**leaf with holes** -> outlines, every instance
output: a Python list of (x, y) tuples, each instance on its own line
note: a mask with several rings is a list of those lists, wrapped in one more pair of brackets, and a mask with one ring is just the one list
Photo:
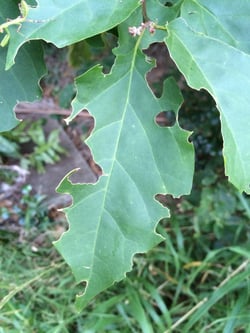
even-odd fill
[(88, 142), (92, 150), (95, 160), (102, 168), (103, 174), (96, 184), (72, 184), (68, 177), (63, 180), (58, 190), (62, 193), (71, 193), (74, 204), (65, 211), (70, 224), (69, 229), (55, 245), (72, 269), (77, 282), (86, 281), (85, 293), (77, 298), (77, 305), (79, 309), (85, 306), (94, 296), (114, 283), (124, 278), (126, 273), (131, 270), (133, 254), (147, 251), (163, 239), (155, 232), (156, 222), (169, 214), (154, 198), (157, 193), (170, 193), (176, 196), (189, 192), (192, 184), (193, 164), (193, 147), (188, 141), (188, 133), (176, 125), (170, 128), (159, 127), (155, 122), (155, 116), (163, 110), (173, 110), (177, 112), (182, 99), (174, 79), (170, 79), (165, 83), (164, 92), (161, 99), (157, 99), (145, 83), (145, 74), (151, 68), (145, 61), (145, 57), (139, 48), (140, 39), (136, 40), (127, 34), (128, 26), (123, 25), (119, 47), (115, 51), (116, 61), (110, 74), (104, 75), (100, 66), (94, 67), (77, 79), (77, 96), (73, 104), (74, 108), (71, 119), (83, 109), (88, 109), (95, 119), (95, 128)]
[[(250, 8), (250, 4), (242, 7), (236, 3), (225, 12), (225, 7), (215, 0), (211, 1), (202, 0), (196, 1), (186, 0), (182, 6), (182, 17), (173, 21), (167, 26), (168, 36), (165, 40), (171, 55), (190, 86), (198, 90), (202, 88), (206, 89), (214, 98), (221, 115), (222, 132), (224, 143), (223, 152), (225, 164), (225, 171), (232, 183), (240, 190), (250, 193), (250, 153), (249, 149), (250, 135), (250, 115), (249, 111), (250, 99), (250, 85), (249, 74), (250, 70), (249, 39), (243, 31), (246, 26), (246, 16), (250, 20), (246, 7)], [(237, 21), (237, 28), (235, 32), (235, 21)], [(237, 17), (244, 17), (242, 21)]]
[[(59, 47), (66, 46), (108, 30), (114, 27), (127, 18), (140, 4), (138, 0), (125, 0), (127, 1), (115, 0), (112, 1), (108, 0), (97, 1), (81, 0), (72, 0), (68, 2), (45, 0), (39, 0), (37, 7), (30, 7), (26, 22), (23, 22), (20, 29), (15, 26), (10, 27), (11, 36), (6, 64), (6, 68), (10, 68), (14, 63), (14, 59), (17, 52), (21, 45), (30, 40), (37, 39), (43, 39), (54, 44)], [(0, 3), (7, 0), (0, 0)]]

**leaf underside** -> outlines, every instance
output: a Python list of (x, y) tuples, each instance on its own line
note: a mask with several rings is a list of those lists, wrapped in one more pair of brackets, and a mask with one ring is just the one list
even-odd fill
[(167, 46), (173, 59), (191, 87), (198, 90), (202, 88), (206, 89), (214, 98), (221, 115), (221, 124), (224, 143), (223, 152), (225, 164), (225, 172), (231, 182), (241, 191), (250, 192), (250, 153), (249, 149), (250, 135), (250, 114), (249, 110), (250, 100), (250, 81), (249, 77), (250, 69), (250, 58), (249, 54), (250, 44), (248, 35), (250, 18), (250, 2), (245, 2), (243, 7), (237, 2), (230, 3), (230, 6), (226, 7), (216, 0), (203, 0), (197, 1), (185, 0), (182, 7), (181, 17), (171, 22), (168, 26), (168, 36), (165, 40)]
[(66, 176), (57, 190), (62, 193), (70, 193), (73, 198), (73, 205), (65, 210), (71, 228), (54, 244), (70, 266), (78, 282), (86, 281), (85, 293), (77, 298), (78, 309), (83, 308), (94, 296), (114, 283), (121, 280), (132, 267), (132, 259), (135, 254), (145, 252), (161, 241), (162, 237), (155, 232), (156, 223), (163, 217), (168, 216), (168, 211), (153, 199), (157, 193), (170, 193), (176, 196), (189, 192), (192, 184), (193, 164), (193, 147), (188, 141), (188, 133), (176, 125), (170, 128), (159, 127), (155, 122), (155, 115), (164, 110), (174, 110), (176, 114), (183, 100), (174, 79), (168, 79), (165, 83), (164, 92), (161, 99), (157, 99), (146, 84), (145, 75), (150, 67), (145, 61), (145, 57), (139, 48), (139, 42), (128, 35), (128, 27), (125, 23), (119, 32), (124, 37), (115, 51), (116, 61), (110, 74), (104, 76), (100, 66), (96, 66), (77, 79), (77, 96), (73, 104), (72, 117), (77, 115), (82, 109), (86, 109), (95, 117), (95, 128), (88, 142), (91, 148), (96, 162), (102, 167), (103, 175), (96, 184), (72, 184)]

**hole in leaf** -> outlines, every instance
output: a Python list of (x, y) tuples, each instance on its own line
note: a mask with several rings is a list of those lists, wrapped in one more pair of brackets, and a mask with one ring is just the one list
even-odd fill
[(182, 197), (178, 198), (175, 198), (173, 195), (169, 194), (157, 194), (155, 197), (155, 199), (165, 207), (170, 208), (168, 209), (173, 210), (179, 205), (180, 205), (181, 201), (182, 201)]
[(165, 6), (169, 7), (173, 6), (173, 3), (169, 1), (168, 0), (165, 4)]
[(162, 94), (163, 86), (163, 82), (165, 78), (172, 75), (175, 76), (176, 71), (177, 73), (176, 67), (169, 54), (166, 45), (163, 43), (152, 43), (148, 49), (144, 50), (144, 52), (148, 58), (151, 58), (151, 62), (156, 61), (155, 66), (147, 73), (146, 78), (149, 85), (151, 89), (155, 96), (159, 98)]
[(176, 121), (176, 115), (174, 111), (162, 111), (157, 115), (155, 120), (157, 124), (161, 127), (171, 127), (175, 125)]

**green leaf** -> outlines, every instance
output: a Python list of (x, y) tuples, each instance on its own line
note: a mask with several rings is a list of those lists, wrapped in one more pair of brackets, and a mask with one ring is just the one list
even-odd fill
[(5, 120), (0, 122), (0, 131), (7, 131), (15, 127), (18, 123), (13, 110), (18, 101), (32, 101), (41, 97), (41, 91), (38, 83), (40, 79), (45, 73), (45, 68), (43, 58), (43, 51), (39, 41), (35, 41), (22, 47), (16, 58), (16, 64), (9, 70), (5, 72), (4, 66), (5, 68), (6, 48), (0, 48), (0, 118)]
[(127, 1), (115, 0), (112, 1), (108, 0), (97, 1), (81, 0), (73, 0), (69, 2), (61, 1), (39, 0), (36, 8), (31, 7), (28, 14), (27, 21), (23, 23), (19, 32), (15, 26), (10, 27), (12, 37), (10, 41), (6, 67), (8, 68), (13, 65), (15, 56), (18, 50), (22, 44), (29, 40), (36, 39), (43, 39), (54, 44), (59, 47), (63, 47), (111, 29), (127, 18), (140, 4), (138, 0), (125, 0)]
[(68, 231), (54, 244), (70, 266), (78, 283), (86, 281), (85, 293), (77, 298), (78, 309), (83, 308), (94, 296), (114, 283), (121, 280), (132, 267), (132, 259), (135, 254), (147, 251), (162, 240), (161, 236), (155, 233), (156, 223), (163, 217), (168, 215), (168, 211), (153, 199), (157, 193), (170, 193), (176, 196), (190, 192), (193, 172), (193, 147), (188, 141), (189, 133), (181, 129), (177, 124), (170, 128), (159, 127), (155, 122), (155, 115), (164, 110), (173, 110), (177, 112), (183, 99), (173, 78), (166, 81), (162, 98), (158, 100), (145, 83), (145, 76), (150, 67), (145, 61), (145, 57), (139, 48), (139, 41), (128, 35), (128, 27), (125, 23), (120, 31), (119, 48), (115, 49), (116, 61), (110, 74), (104, 76), (99, 65), (77, 78), (77, 96), (73, 104), (73, 112), (70, 120), (83, 109), (88, 109), (95, 119), (95, 128), (88, 142), (92, 150), (95, 160), (102, 168), (103, 174), (96, 184), (72, 184), (67, 176), (57, 190), (62, 193), (71, 193), (73, 200), (73, 205), (65, 210), (70, 226)]
[(3, 136), (0, 135), (0, 154), (6, 156), (17, 158), (20, 158), (19, 149), (18, 151), (18, 146), (16, 143), (9, 140)]
[[(198, 90), (202, 88), (206, 89), (213, 97), (221, 114), (221, 122), (224, 145), (223, 151), (225, 164), (225, 172), (231, 182), (240, 190), (250, 193), (250, 154), (249, 150), (250, 134), (249, 128), (250, 124), (250, 113), (248, 112), (250, 103), (250, 83), (249, 79), (250, 65), (250, 56), (240, 49), (233, 47), (231, 42), (227, 43), (227, 38), (221, 34), (221, 30), (217, 33), (220, 35), (216, 38), (216, 29), (207, 36), (204, 32), (200, 32), (197, 26), (193, 27), (189, 26), (184, 19), (178, 18), (170, 23), (167, 27), (168, 31), (168, 35), (165, 41), (169, 49), (171, 56), (191, 87)], [(199, 26), (199, 29), (202, 22), (205, 26), (207, 16), (205, 14)], [(235, 45), (237, 45), (237, 40), (235, 39)], [(224, 29), (226, 32), (226, 25)]]
[[(179, 6), (168, 7), (160, 3), (159, 0), (151, 0), (146, 2), (147, 14), (151, 21), (164, 26), (166, 23), (171, 21), (176, 18), (179, 12)], [(141, 42), (141, 49), (148, 49), (149, 45), (157, 42), (163, 42), (166, 34), (165, 31), (158, 29), (152, 35), (149, 31), (145, 31), (143, 38)], [(139, 16), (136, 12), (130, 16), (129, 21), (131, 26), (138, 26), (142, 23), (142, 19), (141, 8), (139, 8)]]
[(236, 48), (249, 53), (250, 49), (249, 31), (250, 1), (245, 1), (243, 6), (237, 1), (231, 1), (227, 6), (225, 1), (209, 0), (184, 0), (181, 11), (181, 15), (192, 29), (213, 38), (218, 39)]

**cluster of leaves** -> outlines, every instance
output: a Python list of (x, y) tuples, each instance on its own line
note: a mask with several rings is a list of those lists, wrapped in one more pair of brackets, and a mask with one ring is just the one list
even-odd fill
[[(92, 150), (95, 161), (102, 167), (103, 175), (96, 184), (72, 184), (67, 176), (57, 190), (62, 193), (71, 193), (74, 204), (65, 211), (71, 226), (55, 245), (70, 266), (77, 282), (86, 281), (85, 293), (77, 297), (77, 305), (80, 310), (97, 294), (111, 285), (116, 281), (120, 281), (131, 268), (134, 254), (147, 251), (163, 239), (155, 230), (157, 222), (169, 212), (153, 199), (157, 193), (170, 194), (176, 197), (190, 193), (194, 167), (194, 153), (192, 144), (188, 140), (190, 133), (182, 129), (178, 122), (178, 112), (183, 100), (177, 84), (173, 78), (166, 78), (161, 98), (157, 98), (148, 86), (144, 76), (153, 67), (145, 59), (144, 51), (151, 43), (164, 42), (177, 66), (184, 76), (189, 86), (197, 90), (204, 88), (213, 96), (220, 114), (226, 176), (240, 190), (249, 193), (250, 175), (250, 156), (248, 145), (250, 138), (249, 90), (250, 50), (248, 31), (250, 2), (242, 3), (212, 0), (182, 0), (163, 3), (158, 0), (139, 1), (135, 0), (94, 2), (85, 0), (59, 4), (44, 0), (36, 7), (29, 8), (18, 29), (15, 22), (8, 24), (8, 32), (0, 24), (0, 32), (7, 33), (10, 38), (8, 46), (0, 50), (0, 82), (1, 86), (0, 113), (5, 122), (0, 125), (1, 131), (7, 131), (17, 124), (12, 110), (17, 100), (32, 100), (39, 95), (38, 81), (44, 72), (41, 39), (61, 47), (75, 43), (117, 27), (118, 35), (118, 47), (113, 50), (115, 61), (110, 74), (104, 74), (100, 66), (95, 66), (76, 79), (77, 95), (73, 102), (73, 111), (67, 122), (71, 121), (82, 109), (87, 109), (95, 119), (95, 128), (88, 142)], [(3, 23), (18, 16), (18, 8), (15, 1), (0, 0), (0, 15)], [(177, 120), (174, 126), (167, 128), (158, 127), (154, 118), (162, 111), (173, 111)], [(136, 32), (133, 38), (128, 31)]]
[(44, 196), (37, 194), (32, 193), (32, 185), (26, 185), (22, 187), (21, 192), (21, 197), (18, 203), (13, 203), (10, 207), (6, 207), (1, 205), (0, 210), (0, 223), (3, 225), (7, 225), (18, 224), (23, 227), (27, 229), (31, 228), (33, 226), (38, 225), (41, 221), (45, 222), (50, 220), (48, 219), (47, 212), (42, 204), (44, 199)]
[(45, 164), (53, 164), (60, 160), (62, 154), (66, 153), (65, 149), (60, 145), (59, 132), (58, 130), (54, 130), (47, 136), (44, 131), (43, 126), (45, 119), (41, 119), (36, 121), (29, 121), (27, 120), (20, 123), (13, 131), (0, 134), (0, 142), (1, 144), (0, 153), (7, 158), (18, 159), (22, 168), (27, 169), (31, 167), (35, 168), (40, 173), (45, 172)]

